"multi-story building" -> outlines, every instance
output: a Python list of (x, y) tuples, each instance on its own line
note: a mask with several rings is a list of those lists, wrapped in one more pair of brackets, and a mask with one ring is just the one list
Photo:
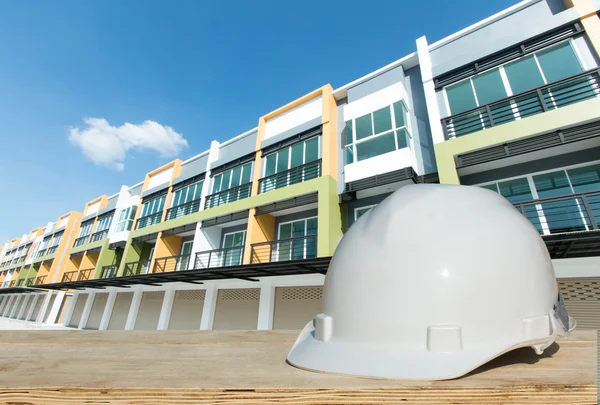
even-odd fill
[(0, 255), (0, 316), (57, 324), (86, 329), (299, 329), (320, 310), (324, 275), (339, 240), (355, 220), (401, 186), (418, 183), (460, 184), (487, 188), (506, 197), (536, 227), (548, 247), (568, 308), (583, 327), (600, 328), (600, 132), (600, 25), (598, 1), (527, 0), (430, 45), (425, 36), (417, 39), (414, 53), (335, 90), (328, 84), (259, 118), (257, 127), (223, 143), (213, 141), (209, 149), (186, 161), (175, 160), (148, 173), (142, 181), (111, 196), (103, 195), (87, 204), (82, 215), (70, 213), (62, 231), (69, 236), (52, 243), (61, 230), (50, 224), (5, 244)]

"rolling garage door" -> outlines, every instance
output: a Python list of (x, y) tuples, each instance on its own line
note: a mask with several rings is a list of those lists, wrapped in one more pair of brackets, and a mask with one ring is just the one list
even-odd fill
[(198, 330), (200, 325), (205, 296), (205, 290), (184, 290), (182, 291), (176, 291), (170, 316), (168, 328), (170, 330)]
[(255, 330), (257, 327), (259, 304), (260, 294), (260, 289), (226, 289), (218, 291), (218, 295), (213, 324), (213, 330)]
[(128, 316), (134, 292), (118, 292), (115, 301), (108, 326), (108, 330), (124, 330)]
[(76, 300), (74, 309), (70, 320), (68, 326), (77, 328), (79, 326), (84, 309), (88, 298), (88, 294), (79, 294)]
[(323, 291), (322, 286), (307, 286), (305, 287), (282, 287), (276, 288), (275, 295), (275, 301), (273, 321), (273, 329), (301, 330), (311, 320), (318, 314), (322, 312)]
[(5, 306), (7, 301), (10, 297), (7, 295), (2, 295), (4, 296), (0, 296), (0, 314), (3, 314), (4, 306)]
[(10, 312), (9, 315), (10, 318), (16, 318), (20, 307), (22, 303), (22, 301), (24, 297), (23, 295), (18, 295), (13, 304)]
[(165, 292), (163, 291), (143, 292), (135, 323), (134, 330), (157, 330)]
[(43, 322), (46, 323), (52, 310), (54, 304), (57, 297), (57, 294), (52, 294), (48, 305), (46, 308), (45, 314), (44, 315)]
[(35, 297), (32, 293), (31, 295), (28, 295), (25, 297), (26, 301), (26, 305), (24, 311), (21, 312), (20, 316), (18, 316), (18, 319), (22, 320), (26, 320), (25, 319), (32, 305), (33, 301)]
[(600, 329), (600, 277), (592, 278), (564, 278), (558, 280), (559, 284), (569, 315), (573, 317), (577, 322), (577, 329)]
[(63, 302), (59, 311), (56, 323), (59, 324), (64, 324), (65, 319), (68, 311), (71, 305), (73, 296), (71, 295), (65, 295)]
[(85, 326), (85, 329), (90, 329), (99, 330), (100, 325), (109, 294), (107, 293), (96, 293), (94, 299), (88, 320)]
[(42, 306), (46, 296), (45, 294), (37, 294), (37, 301), (35, 302), (35, 306), (30, 318), (28, 320), (33, 322), (37, 321)]
[(11, 309), (15, 299), (16, 299), (16, 296), (10, 296), (9, 298), (8, 296), (8, 301), (3, 310), (2, 315), (4, 317), (8, 317), (8, 316), (10, 313), (10, 309)]

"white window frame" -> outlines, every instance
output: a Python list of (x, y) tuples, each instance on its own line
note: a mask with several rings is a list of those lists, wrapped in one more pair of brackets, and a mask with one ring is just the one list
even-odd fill
[(354, 208), (354, 221), (357, 221), (359, 217), (358, 216), (358, 211), (366, 209), (370, 210), (377, 206), (379, 204), (372, 204), (374, 205), (370, 205)]
[[(225, 249), (225, 240), (228, 235), (235, 235), (241, 233), (243, 234), (242, 245), (240, 246), (233, 247), (230, 249), (237, 248), (244, 248), (246, 241), (247, 234), (247, 230), (242, 230), (238, 231), (234, 231), (225, 233), (222, 236), (221, 249)], [(224, 251), (220, 251), (218, 254), (219, 263), (221, 263), (221, 259), (223, 258)], [(223, 262), (223, 266), (227, 266), (226, 260), (226, 256), (225, 255), (225, 259)], [(239, 264), (243, 261), (243, 257), (241, 255), (239, 259), (240, 263)]]
[[(314, 219), (316, 218), (318, 220), (318, 216), (312, 216), (310, 217), (302, 218), (294, 220), (283, 222), (278, 225), (277, 241), (281, 240), (281, 228), (283, 225), (292, 224), (297, 222), (304, 221), (305, 226), (304, 228), (305, 232), (303, 237), (307, 238), (306, 230), (307, 232), (307, 224), (308, 220)], [(279, 261), (279, 248), (280, 244), (278, 242), (276, 248), (273, 252), (277, 261)], [(306, 259), (307, 247), (307, 240), (305, 240), (304, 243), (303, 258)], [(317, 229), (317, 235), (313, 235), (318, 239), (318, 227)], [(289, 254), (292, 255), (292, 249), (290, 248)], [(285, 259), (290, 261), (291, 259)], [(316, 225), (318, 226), (318, 221)], [(292, 239), (294, 238), (292, 235)], [(294, 242), (289, 242), (292, 243)]]

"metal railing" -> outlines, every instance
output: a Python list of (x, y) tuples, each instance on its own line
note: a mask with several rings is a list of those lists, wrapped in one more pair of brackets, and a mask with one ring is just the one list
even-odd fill
[(64, 273), (61, 282), (67, 282), (76, 281), (89, 280), (93, 274), (94, 268), (91, 269), (79, 270)]
[(130, 276), (146, 274), (149, 272), (150, 264), (151, 260), (144, 260), (142, 261), (130, 262), (125, 264), (124, 276)]
[(46, 255), (46, 251), (48, 250), (45, 249), (43, 249), (39, 251), (38, 252), (36, 256), (36, 258), (39, 258), (45, 255)]
[(18, 279), (16, 285), (18, 287), (22, 286), (24, 283), (25, 279)]
[(575, 103), (600, 96), (600, 70), (595, 69), (530, 90), (454, 115), (444, 118), (441, 121), (446, 141), (455, 138), (492, 127), (566, 106)]
[(206, 196), (205, 209), (210, 208), (216, 207), (221, 205), (247, 198), (251, 195), (251, 189), (252, 183), (250, 182), (225, 190)]
[(174, 256), (159, 258), (155, 259), (154, 264), (152, 269), (152, 273), (158, 273), (187, 270), (190, 261), (191, 255), (187, 254), (188, 255), (182, 255)]
[(200, 198), (180, 205), (172, 207), (167, 210), (166, 216), (166, 220), (170, 220), (174, 219), (194, 213), (199, 211), (200, 203)]
[(234, 266), (241, 265), (242, 263), (244, 252), (244, 246), (240, 246), (236, 247), (232, 247), (200, 252), (196, 253), (194, 264), (194, 269), (199, 269)]
[(1, 288), (9, 288), (10, 283), (9, 281), (5, 281), (4, 283), (3, 281)]
[(31, 278), (27, 278), (26, 283), (25, 282), (26, 287), (28, 287), (33, 286), (35, 281), (35, 277), (29, 277)]
[(308, 259), (317, 257), (317, 235), (309, 235), (311, 236), (297, 237), (253, 244), (251, 254), (251, 263), (264, 263)]
[(12, 280), (11, 282), (10, 280), (9, 287), (10, 288), (11, 288), (15, 287), (16, 283), (16, 280)]
[(58, 247), (58, 244), (57, 246), (53, 246), (48, 248), (47, 251), (47, 255), (53, 254), (57, 251)]
[(100, 231), (96, 232), (91, 235), (90, 242), (94, 242), (99, 241), (105, 239), (108, 235), (109, 229), (107, 229)]
[(73, 247), (78, 247), (87, 243), (88, 239), (89, 239), (89, 235), (85, 235), (85, 236), (78, 237), (74, 242)]
[(321, 158), (312, 162), (307, 163), (282, 172), (259, 179), (258, 192), (262, 193), (299, 183), (319, 177), (321, 174)]
[(144, 217), (138, 218), (136, 222), (136, 229), (141, 229), (145, 227), (153, 225), (161, 222), (162, 212), (162, 211), (155, 213)]
[(600, 217), (600, 191), (579, 193), (560, 196), (520, 202), (513, 204), (521, 213), (527, 217), (540, 233), (544, 235), (560, 233), (595, 230), (599, 229)]
[(40, 276), (36, 277), (34, 281), (34, 285), (39, 285), (44, 284), (47, 277), (45, 274), (44, 276)]
[(24, 262), (26, 259), (26, 255), (21, 256), (18, 260), (18, 262)]
[(108, 266), (103, 266), (101, 270), (100, 277), (101, 279), (108, 278), (112, 278), (117, 277), (118, 269), (119, 265), (106, 265)]

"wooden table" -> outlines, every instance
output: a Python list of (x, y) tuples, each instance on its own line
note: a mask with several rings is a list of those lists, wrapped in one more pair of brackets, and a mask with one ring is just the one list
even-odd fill
[(286, 356), (298, 333), (285, 331), (247, 331), (237, 332), (215, 331), (31, 331), (0, 331), (0, 403), (65, 404), (215, 404), (265, 404), (269, 403), (290, 404), (516, 404), (596, 404), (597, 392), (596, 382), (597, 358), (596, 331), (580, 331), (552, 346), (539, 358), (531, 349), (520, 349), (506, 354), (460, 379), (436, 382), (371, 379), (315, 373), (297, 369), (285, 363)]

